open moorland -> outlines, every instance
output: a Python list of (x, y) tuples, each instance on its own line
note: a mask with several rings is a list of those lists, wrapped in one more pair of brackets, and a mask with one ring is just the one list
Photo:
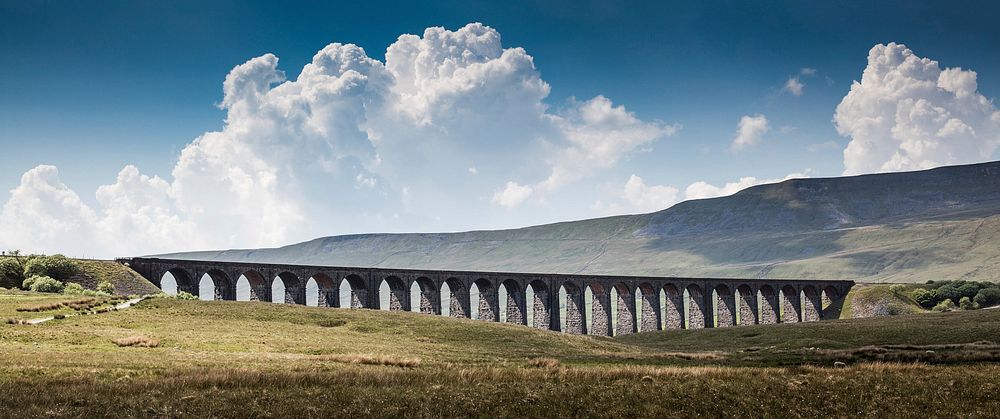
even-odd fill
[[(265, 303), (184, 301), (154, 297), (126, 310), (72, 316), (35, 325), (0, 325), (0, 416), (324, 416), (339, 415), (468, 416), (472, 411), (491, 416), (686, 416), (748, 415), (769, 416), (917, 416), (933, 410), (973, 417), (993, 416), (1000, 408), (1000, 349), (995, 342), (1000, 333), (1000, 310), (981, 310), (720, 329), (663, 331), (611, 338), (569, 335), (517, 326), (398, 312), (300, 307)], [(18, 313), (19, 307), (58, 303), (72, 297), (8, 291), (0, 299), (0, 311)], [(42, 311), (31, 314), (41, 317), (53, 314)]]

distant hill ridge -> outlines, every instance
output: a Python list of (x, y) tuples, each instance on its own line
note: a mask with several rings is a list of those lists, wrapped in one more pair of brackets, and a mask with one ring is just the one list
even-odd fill
[(941, 167), (929, 170), (844, 177), (797, 179), (752, 187), (726, 197), (686, 201), (654, 213), (600, 218), (505, 230), (452, 233), (370, 234), (326, 237), (273, 249), (211, 251), (170, 254), (163, 257), (238, 261), (469, 270), (640, 275), (719, 276), (851, 279), (862, 281), (924, 281), (930, 279), (1000, 280), (1000, 161), (977, 164)]

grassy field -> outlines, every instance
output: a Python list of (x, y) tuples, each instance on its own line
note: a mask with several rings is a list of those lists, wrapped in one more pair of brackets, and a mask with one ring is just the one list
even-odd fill
[[(387, 416), (712, 416), (913, 416), (936, 412), (987, 417), (999, 410), (1000, 349), (991, 341), (1000, 335), (1000, 309), (744, 328), (659, 332), (612, 338), (573, 336), (523, 327), (405, 313), (299, 307), (263, 303), (183, 301), (152, 298), (129, 310), (69, 318), (36, 325), (0, 325), (0, 416)], [(120, 347), (113, 341), (138, 336), (158, 341), (156, 348)], [(25, 300), (0, 297), (0, 310), (12, 311)], [(844, 368), (834, 368), (834, 362), (846, 362)]]

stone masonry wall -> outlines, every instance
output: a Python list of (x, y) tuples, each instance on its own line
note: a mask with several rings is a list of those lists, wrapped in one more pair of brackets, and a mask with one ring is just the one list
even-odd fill
[(800, 299), (797, 291), (790, 288), (783, 288), (781, 293), (782, 299), (782, 308), (781, 323), (796, 323), (800, 321)]
[(533, 323), (531, 326), (542, 329), (550, 329), (549, 325), (551, 318), (550, 313), (547, 307), (547, 303), (549, 299), (549, 295), (546, 290), (536, 289), (534, 292), (534, 300), (532, 305), (533, 315)]
[(717, 295), (716, 300), (717, 311), (716, 316), (716, 327), (729, 327), (735, 325), (735, 302), (734, 295), (727, 287), (721, 287), (716, 290)]
[(499, 311), (497, 299), (497, 293), (495, 289), (491, 287), (481, 287), (479, 290), (480, 294), (479, 309), (479, 319), (481, 320), (497, 322), (499, 321)]
[(684, 327), (683, 294), (671, 287), (669, 288), (664, 288), (666, 297), (665, 302), (663, 324), (664, 322), (664, 329), (680, 329)]
[(523, 301), (523, 297), (519, 297), (513, 292), (508, 292), (507, 296), (506, 311), (506, 323), (520, 324), (522, 325), (526, 323), (526, 317), (524, 313)]
[(642, 289), (642, 312), (640, 328), (641, 331), (655, 331), (660, 329), (661, 319), (659, 304), (660, 302), (659, 295), (651, 289)]
[(461, 318), (469, 318), (469, 301), (470, 297), (468, 291), (462, 287), (457, 289), (453, 288), (451, 290), (449, 309), (450, 307), (449, 315), (450, 317)]
[(565, 332), (572, 334), (582, 334), (586, 333), (586, 325), (584, 320), (583, 311), (584, 307), (582, 303), (583, 291), (577, 288), (571, 291), (567, 288), (566, 305)]
[(616, 288), (618, 292), (616, 300), (617, 310), (615, 330), (615, 335), (623, 335), (636, 333), (636, 312), (635, 295), (628, 291), (627, 287), (621, 286)]
[(804, 299), (802, 303), (802, 320), (806, 322), (819, 321), (820, 317), (821, 303), (819, 294), (811, 287), (806, 287), (803, 292)]
[(771, 288), (762, 288), (760, 292), (761, 296), (761, 313), (759, 321), (760, 324), (773, 324), (778, 323), (778, 312), (779, 314), (778, 298), (777, 294)]
[(740, 325), (746, 326), (756, 324), (758, 320), (757, 317), (757, 299), (755, 294), (747, 287), (738, 288), (740, 307), (739, 305), (740, 320)]
[(696, 286), (688, 286), (689, 302), (689, 308), (687, 328), (690, 329), (696, 329), (705, 328), (707, 312), (705, 305), (705, 300), (704, 295), (700, 288)]
[(611, 329), (610, 291), (602, 287), (592, 287), (593, 296), (592, 311), (592, 318), (590, 328), (590, 334), (602, 336), (612, 336)]

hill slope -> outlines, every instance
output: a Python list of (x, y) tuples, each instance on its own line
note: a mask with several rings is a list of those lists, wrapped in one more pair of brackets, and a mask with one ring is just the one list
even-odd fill
[(1000, 165), (1000, 161), (919, 171), (832, 178), (797, 179), (749, 188), (728, 197), (687, 201), (655, 213), (610, 217), (506, 230), (432, 234), (370, 234), (327, 237), (274, 249), (195, 252), (163, 255), (176, 258), (364, 266), (569, 273), (790, 278), (833, 278), (866, 281), (924, 281), (930, 279), (1000, 280)]

